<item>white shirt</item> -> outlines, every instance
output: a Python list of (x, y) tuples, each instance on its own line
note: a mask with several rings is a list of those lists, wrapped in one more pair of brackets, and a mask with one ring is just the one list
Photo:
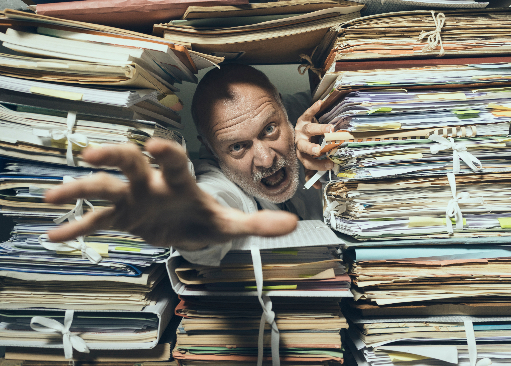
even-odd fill
[[(295, 213), (302, 219), (313, 220), (323, 220), (321, 200), (321, 191), (313, 188), (306, 190), (303, 186), (305, 179), (303, 168), (300, 164), (300, 182), (296, 194), (289, 200), (282, 204), (276, 204), (247, 195), (243, 190), (224, 175), (213, 156), (201, 147), (201, 158), (193, 162), (198, 186), (204, 191), (212, 196), (222, 205), (238, 209), (246, 213), (256, 213), (259, 205), (262, 209), (278, 210), (283, 209)], [(217, 266), (225, 255), (231, 248), (233, 241), (210, 245), (203, 249), (195, 251), (178, 250), (181, 255), (190, 262), (204, 265)], [(288, 114), (289, 119), (294, 126), (297, 120), (311, 104), (311, 99), (308, 93), (303, 92), (283, 97), (283, 102)]]

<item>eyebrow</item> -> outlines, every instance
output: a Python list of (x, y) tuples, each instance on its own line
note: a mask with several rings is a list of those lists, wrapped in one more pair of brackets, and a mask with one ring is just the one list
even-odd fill
[[(246, 120), (246, 119), (243, 120), (223, 128), (215, 132), (215, 134), (217, 138), (220, 143), (230, 143), (240, 141), (244, 140), (243, 139), (243, 138), (236, 137), (236, 136), (232, 138), (229, 137), (225, 138), (221, 138), (218, 133), (219, 132), (221, 131), (230, 129)], [(278, 114), (278, 110), (272, 106), (272, 110), (266, 113), (263, 117), (262, 121), (264, 121), (263, 126), (265, 126), (266, 125), (268, 120), (273, 119), (271, 118)], [(238, 116), (231, 120), (235, 120), (244, 116), (249, 112), (245, 113), (245, 114)]]

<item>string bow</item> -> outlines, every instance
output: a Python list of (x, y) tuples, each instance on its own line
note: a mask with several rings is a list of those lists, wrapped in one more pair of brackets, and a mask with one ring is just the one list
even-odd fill
[(438, 144), (431, 146), (430, 150), (432, 154), (437, 154), (440, 150), (453, 149), (453, 172), (457, 174), (460, 172), (460, 159), (464, 161), (473, 171), (482, 170), (482, 163), (473, 155), (469, 152), (464, 144), (455, 143), (453, 138), (451, 137), (448, 139), (440, 135), (432, 134), (428, 138), (433, 141), (437, 142)]
[(446, 213), (446, 222), (447, 230), (449, 234), (453, 234), (453, 226), (450, 218), (454, 218), (456, 225), (456, 229), (463, 229), (463, 216), (459, 204), (473, 203), (477, 203), (482, 204), (484, 200), (480, 197), (474, 198), (470, 198), (470, 194), (467, 192), (462, 192), (456, 195), (456, 186), (455, 177), (454, 173), (447, 173), (447, 175), (451, 190), (453, 198), (449, 202), (447, 206)]
[(440, 44), (440, 51), (438, 56), (443, 56), (445, 53), (441, 37), (441, 31), (445, 23), (445, 17), (444, 13), (438, 13), (435, 18), (435, 12), (431, 11), (434, 20), (435, 26), (435, 30), (428, 32), (422, 31), (418, 38), (418, 41), (422, 41), (426, 36), (428, 44), (423, 48), (421, 52), (429, 52), (435, 50)]
[(77, 335), (71, 334), (70, 329), (73, 318), (74, 310), (66, 310), (63, 324), (53, 319), (40, 316), (36, 316), (31, 319), (30, 325), (33, 330), (44, 333), (61, 333), (63, 337), (63, 344), (65, 356), (66, 359), (72, 359), (73, 348), (80, 352), (89, 353), (89, 350), (84, 340)]

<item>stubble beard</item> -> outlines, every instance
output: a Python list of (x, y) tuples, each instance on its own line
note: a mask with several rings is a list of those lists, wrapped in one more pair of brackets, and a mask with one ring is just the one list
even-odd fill
[[(257, 198), (266, 200), (272, 203), (276, 204), (284, 202), (293, 197), (297, 190), (299, 182), (299, 163), (296, 154), (294, 144), (290, 144), (289, 153), (284, 156), (278, 156), (271, 167), (266, 169), (260, 169), (254, 172), (249, 176), (232, 169), (221, 161), (219, 161), (219, 165), (222, 171), (227, 178), (236, 184), (246, 193)], [(262, 186), (261, 180), (266, 177), (270, 176), (285, 167), (287, 177), (290, 182), (286, 189), (282, 192), (271, 194)]]

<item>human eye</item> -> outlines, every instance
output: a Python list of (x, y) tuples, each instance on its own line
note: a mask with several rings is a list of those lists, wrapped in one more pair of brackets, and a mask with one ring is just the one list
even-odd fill
[(266, 125), (264, 129), (264, 132), (266, 135), (270, 135), (274, 133), (276, 129), (276, 128), (275, 124), (271, 123), (267, 125)]
[(239, 154), (244, 150), (245, 146), (245, 144), (241, 143), (235, 143), (231, 145), (230, 145), (229, 149), (230, 153), (235, 154)]

